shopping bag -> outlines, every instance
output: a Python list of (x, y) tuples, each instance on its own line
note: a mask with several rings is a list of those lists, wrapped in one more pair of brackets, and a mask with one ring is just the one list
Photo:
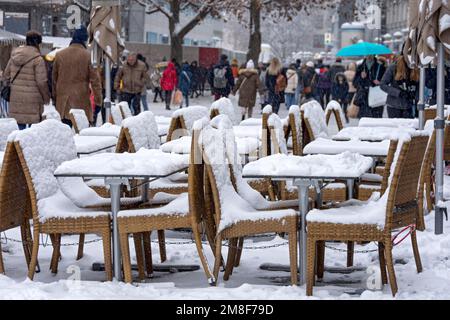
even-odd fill
[(376, 86), (374, 87), (370, 87), (368, 101), (369, 99), (369, 105), (371, 108), (382, 107), (386, 105), (387, 97), (387, 93), (382, 90), (380, 86)]
[(350, 118), (358, 118), (359, 110), (360, 109), (358, 105), (355, 104), (355, 102), (356, 94), (355, 94), (350, 104), (347, 109), (347, 117)]
[(183, 98), (182, 92), (180, 90), (176, 90), (173, 95), (172, 100), (172, 105), (179, 106), (182, 104)]

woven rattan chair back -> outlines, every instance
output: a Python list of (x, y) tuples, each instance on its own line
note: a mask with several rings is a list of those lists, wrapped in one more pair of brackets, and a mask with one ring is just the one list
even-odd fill
[(270, 148), (271, 154), (281, 154), (279, 153), (287, 154), (287, 145), (285, 137), (281, 120), (277, 114), (272, 114), (269, 118), (268, 122), (269, 124), (268, 130), (271, 143)]
[(123, 101), (118, 104), (119, 105), (123, 120), (131, 117), (134, 115), (132, 113), (129, 105), (128, 102), (124, 101)]
[(286, 142), (291, 136), (292, 142), (292, 149), (293, 155), (295, 155), (299, 156), (303, 155), (302, 139), (301, 120), (300, 112), (296, 113), (294, 113), (290, 112), (288, 118), (288, 124), (286, 129), (285, 136)]
[(127, 118), (122, 121), (122, 129), (128, 129), (123, 131), (126, 138), (129, 149), (135, 150), (130, 152), (137, 152), (140, 148), (153, 149), (158, 149), (160, 146), (160, 138), (158, 134), (158, 126), (155, 120), (153, 113), (150, 111), (145, 111), (136, 116), (131, 117)]
[(305, 146), (311, 142), (315, 140), (315, 137), (308, 119), (304, 117), (304, 111), (301, 111), (301, 121), (302, 125), (301, 126), (303, 135), (302, 136), (302, 145)]
[[(446, 124), (445, 126), (444, 135), (444, 161), (450, 161), (450, 125)], [(447, 121), (450, 121), (450, 115), (447, 117)]]
[(110, 122), (113, 124), (120, 126), (124, 118), (122, 112), (121, 107), (117, 104), (112, 104), (111, 107), (111, 111)]
[(136, 151), (133, 144), (129, 131), (129, 129), (127, 128), (122, 127), (120, 133), (117, 145), (116, 146), (116, 153), (124, 153), (126, 152), (131, 153), (135, 153)]
[(424, 120), (425, 122), (429, 120), (434, 120), (436, 118), (437, 114), (437, 109), (435, 108), (428, 108), (424, 109)]
[(69, 120), (71, 120), (75, 133), (78, 134), (84, 129), (88, 128), (89, 126), (89, 121), (84, 110), (82, 109), (71, 109), (69, 112)]
[(206, 107), (198, 106), (191, 106), (191, 107), (180, 109), (176, 111), (172, 114), (172, 117), (168, 132), (167, 138), (167, 142), (178, 139), (183, 136), (190, 136), (192, 131), (194, 122), (198, 120), (209, 116), (208, 110)]
[(272, 108), (271, 106), (267, 106), (263, 109), (262, 120), (262, 129), (261, 146), (260, 157), (264, 157), (270, 155), (271, 153), (271, 149), (270, 136), (269, 129), (268, 120), (272, 113)]
[(341, 116), (341, 114), (338, 110), (332, 109), (328, 109), (326, 113), (326, 123), (328, 126), (331, 119), (331, 115), (334, 115), (338, 131), (340, 131), (344, 128), (343, 123)]
[(398, 145), (398, 140), (391, 140), (390, 143), (388, 152), (385, 163), (385, 167), (383, 173), (381, 187), (381, 195), (383, 195), (387, 189), (389, 183), (389, 179), (391, 172), (391, 167), (394, 160)]
[(386, 214), (386, 230), (393, 229), (409, 225), (415, 224), (418, 216), (418, 201), (417, 197), (420, 173), (429, 138), (428, 136), (413, 136), (411, 140), (403, 143), (398, 157), (394, 171), (391, 175), (392, 180), (389, 187), (389, 191)]

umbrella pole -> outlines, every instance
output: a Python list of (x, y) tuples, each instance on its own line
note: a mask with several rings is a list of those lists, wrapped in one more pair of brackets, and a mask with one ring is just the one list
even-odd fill
[(426, 76), (425, 67), (423, 66), (421, 67), (420, 68), (420, 72), (419, 93), (419, 99), (418, 103), (419, 123), (419, 129), (423, 131), (425, 123), (424, 119), (425, 99), (425, 86)]
[(437, 70), (437, 118), (435, 119), (436, 139), (436, 175), (435, 214), (435, 235), (443, 234), (443, 220), (444, 212), (446, 215), (446, 208), (443, 202), (443, 189), (444, 167), (443, 150), (444, 152), (444, 131), (445, 127), (444, 112), (444, 85), (445, 81), (444, 76), (444, 48), (442, 43), (438, 43), (437, 46), (438, 59)]
[(111, 110), (111, 71), (110, 58), (105, 55), (104, 61), (105, 63), (104, 69), (105, 75), (105, 93), (104, 106), (105, 110), (106, 122), (110, 122)]

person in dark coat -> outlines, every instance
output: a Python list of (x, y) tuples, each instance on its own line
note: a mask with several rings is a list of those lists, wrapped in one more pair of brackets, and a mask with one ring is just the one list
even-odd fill
[(228, 97), (234, 87), (235, 83), (231, 68), (228, 59), (227, 55), (222, 55), (219, 62), (213, 69), (210, 73), (210, 84), (212, 85), (212, 89), (215, 99), (218, 100), (223, 97)]
[(315, 93), (317, 101), (319, 101), (324, 109), (327, 105), (330, 99), (330, 98), (332, 83), (330, 76), (329, 68), (327, 66), (323, 66), (325, 67), (321, 68), (320, 72), (317, 78), (316, 89)]
[[(335, 79), (333, 82), (331, 92), (332, 99), (340, 103), (344, 112), (344, 115), (347, 116), (347, 109), (348, 101), (347, 99), (348, 95), (349, 87), (346, 77), (344, 73), (340, 73), (336, 74)], [(346, 117), (346, 121), (348, 122), (348, 120)]]
[(355, 100), (355, 104), (360, 107), (359, 117), (368, 117), (381, 118), (383, 115), (383, 111), (384, 107), (370, 108), (368, 99), (370, 87), (379, 86), (386, 70), (384, 66), (377, 61), (374, 56), (367, 56), (362, 63), (358, 66), (355, 77), (354, 84), (357, 90)]
[(381, 81), (381, 89), (388, 94), (387, 101), (387, 109), (389, 118), (413, 118), (415, 114), (415, 109), (417, 105), (418, 97), (419, 73), (418, 69), (410, 69), (405, 61), (403, 56), (400, 56), (395, 63), (394, 63), (388, 68)]
[(182, 68), (179, 77), (179, 81), (178, 85), (179, 89), (182, 93), (183, 97), (180, 107), (181, 109), (183, 106), (183, 101), (185, 102), (185, 106), (189, 108), (189, 96), (190, 90), (192, 83), (192, 73), (190, 67), (190, 66), (186, 61), (182, 66)]
[(280, 75), (282, 75), (282, 66), (278, 58), (273, 58), (270, 63), (269, 68), (268, 66), (265, 82), (266, 86), (268, 90), (268, 102), (272, 107), (274, 113), (278, 114), (279, 109), (282, 97), (281, 96), (282, 90), (277, 89), (277, 80)]
[(197, 61), (193, 61), (190, 66), (190, 72), (192, 73), (191, 86), (191, 98), (194, 98), (194, 94), (195, 94), (195, 98), (198, 98), (200, 95), (200, 86), (201, 72), (199, 67)]
[(245, 67), (240, 69), (238, 79), (236, 85), (233, 90), (234, 96), (239, 90), (239, 96), (238, 105), (242, 110), (242, 119), (243, 121), (247, 115), (251, 119), (253, 109), (256, 103), (256, 97), (258, 92), (261, 88), (260, 83), (258, 72), (255, 68), (253, 60), (249, 60)]
[(342, 63), (342, 59), (339, 57), (337, 57), (334, 64), (332, 64), (329, 70), (329, 74), (330, 78), (333, 82), (337, 79), (336, 76), (339, 73), (344, 73), (346, 70), (345, 66)]
[[(429, 99), (429, 104), (432, 105), (436, 105), (437, 97), (437, 89), (436, 91), (437, 85), (437, 72), (435, 68), (426, 67), (426, 81), (425, 83), (426, 87), (432, 91), (431, 97)], [(445, 103), (446, 105), (450, 104), (450, 67), (446, 66), (444, 70), (445, 74), (445, 81), (444, 85), (445, 91), (444, 95)]]
[(303, 83), (303, 88), (301, 96), (301, 102), (306, 101), (312, 98), (313, 98), (315, 89), (315, 83), (317, 79), (317, 75), (314, 67), (314, 63), (312, 61), (308, 61), (302, 70), (301, 75), (301, 80)]

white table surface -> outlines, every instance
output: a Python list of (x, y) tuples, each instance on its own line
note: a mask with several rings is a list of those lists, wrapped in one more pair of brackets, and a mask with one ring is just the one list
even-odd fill
[(416, 129), (420, 128), (419, 127), (419, 123), (418, 119), (414, 119), (392, 118), (360, 118), (358, 126), (361, 127), (399, 127), (404, 126)]
[(390, 140), (386, 140), (379, 142), (358, 141), (354, 140), (348, 141), (336, 141), (322, 138), (318, 138), (305, 146), (303, 152), (305, 154), (325, 154), (332, 155), (341, 153), (347, 151), (351, 152), (358, 153), (365, 156), (371, 156), (386, 157), (388, 153), (390, 142)]
[(346, 127), (340, 131), (335, 135), (331, 138), (336, 139), (363, 140), (379, 140), (379, 141), (392, 139), (391, 138), (399, 135), (402, 133), (412, 133), (417, 130), (413, 128), (407, 127), (401, 127), (397, 128), (391, 127)]
[(117, 125), (113, 125), (108, 123), (106, 124), (105, 124), (100, 127), (92, 127), (81, 130), (80, 135), (83, 136), (108, 136), (119, 137), (121, 129), (121, 127)]

